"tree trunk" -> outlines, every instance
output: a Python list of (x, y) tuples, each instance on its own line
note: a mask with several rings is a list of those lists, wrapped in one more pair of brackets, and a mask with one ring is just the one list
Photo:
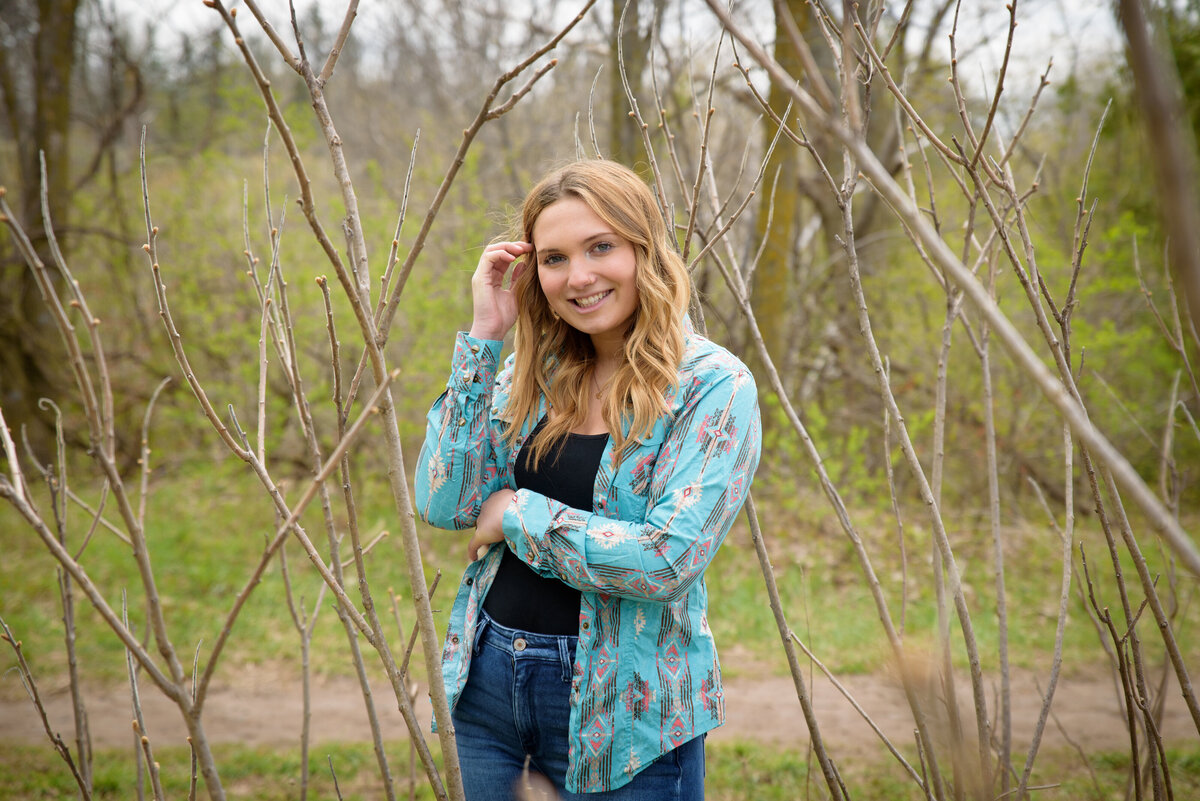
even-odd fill
[[(35, 8), (23, 3), (2, 3), (18, 23), (11, 29), (19, 40), (2, 55), (0, 90), (18, 152), (17, 197), (21, 221), (41, 259), (49, 265), (51, 261), (41, 206), (41, 156), (45, 158), (49, 210), (63, 250), (69, 250), (70, 135), (71, 87), (75, 64), (78, 0), (37, 0)], [(0, 306), (0, 402), (14, 431), (27, 424), (31, 441), (41, 456), (49, 455), (42, 447), (52, 442), (49, 420), (37, 408), (38, 399), (52, 395), (69, 378), (60, 368), (64, 360), (45, 358), (61, 349), (32, 275), (6, 239), (0, 257), (0, 279), (8, 289)]]
[[(768, 163), (762, 203), (755, 224), (756, 240), (764, 243), (762, 253), (754, 272), (751, 290), (751, 303), (769, 354), (777, 366), (786, 365), (786, 335), (792, 308), (794, 262), (802, 193), (800, 181), (800, 149), (793, 147), (776, 147)], [(780, 14), (787, 12), (803, 35), (809, 28), (809, 12), (807, 0), (782, 0), (776, 5), (775, 58), (790, 74), (802, 81), (803, 71), (799, 56)], [(777, 115), (783, 117), (788, 107), (789, 93), (773, 82), (767, 100)], [(767, 129), (765, 147), (775, 133)]]

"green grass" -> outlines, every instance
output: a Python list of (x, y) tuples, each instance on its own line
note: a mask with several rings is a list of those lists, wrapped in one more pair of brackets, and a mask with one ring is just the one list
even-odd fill
[[(805, 749), (745, 742), (708, 742), (706, 757), (706, 797), (712, 801), (791, 801), (827, 798), (819, 767)], [(222, 783), (230, 799), (249, 798), (258, 801), (281, 801), (299, 798), (300, 763), (297, 749), (284, 749), (219, 746), (215, 749)], [(1090, 769), (1076, 753), (1045, 753), (1033, 778), (1038, 798), (1048, 801), (1116, 801), (1124, 797), (1128, 755), (1104, 753), (1089, 756)], [(335, 799), (334, 772), (343, 799), (381, 799), (382, 789), (373, 752), (369, 744), (323, 744), (313, 748), (309, 760), (309, 798)], [(49, 746), (10, 746), (0, 749), (0, 786), (11, 801), (75, 797), (76, 789), (69, 772)], [(919, 797), (919, 792), (895, 763), (881, 756), (868, 757), (849, 755), (836, 761), (853, 798), (874, 801), (900, 801)], [(98, 751), (94, 760), (94, 783), (96, 799), (123, 799), (135, 796), (136, 770), (132, 749)], [(1168, 752), (1175, 798), (1196, 798), (1200, 792), (1200, 743), (1190, 749)], [(166, 797), (186, 798), (190, 780), (189, 753), (178, 748), (156, 750)], [(408, 750), (406, 742), (392, 742), (386, 748), (399, 798), (408, 796)], [(432, 799), (433, 793), (418, 774), (416, 799)]]
[[(232, 458), (156, 477), (147, 509), (147, 533), (157, 586), (172, 639), (185, 662), (198, 646), (205, 661), (237, 593), (246, 585), (276, 524), (274, 511), (250, 470)], [(762, 487), (760, 514), (789, 626), (830, 668), (840, 673), (874, 672), (889, 667), (891, 650), (855, 552), (820, 499), (798, 497), (774, 477)], [(746, 523), (740, 519), (707, 573), (711, 624), (729, 675), (787, 672), (778, 634)], [(0, 504), (0, 530), (5, 553), (0, 565), (0, 614), (24, 643), (26, 655), (41, 677), (64, 673), (63, 632), (55, 564), (49, 552), (7, 504)], [(1061, 566), (1058, 540), (1048, 526), (1028, 523), (1008, 527), (1006, 553), (1010, 659), (1015, 666), (1045, 670), (1052, 653)], [(852, 511), (880, 582), (891, 620), (909, 646), (927, 650), (935, 643), (936, 617), (929, 563), (930, 539), (927, 523), (914, 512), (905, 516), (906, 577), (903, 571), (894, 523), (887, 514), (858, 509)], [(393, 501), (377, 470), (359, 469), (357, 516), (365, 541), (384, 529), (392, 532), (367, 555), (369, 584), (393, 643), (405, 642), (413, 618)], [(229, 665), (296, 664), (300, 641), (288, 611), (279, 559), (272, 561), (239, 617), (221, 663)], [(998, 637), (989, 532), (974, 521), (947, 518), (985, 671), (995, 668)], [(351, 673), (343, 631), (317, 573), (294, 539), (286, 545), (295, 604), (319, 613), (313, 639), (312, 667), (319, 675)], [(121, 591), (130, 592), (130, 616), (139, 633), (146, 625), (140, 578), (128, 547), (102, 529), (92, 539), (82, 560), (89, 575), (119, 615)], [(124, 655), (117, 639), (77, 590), (78, 655), (89, 680), (123, 681)], [(428, 582), (439, 569), (444, 573), (434, 604), (441, 629), (462, 570), (464, 533), (438, 531), (418, 523)], [(1103, 657), (1083, 602), (1074, 594), (1064, 643), (1066, 664), (1087, 664)], [(1086, 543), (1100, 603), (1119, 610), (1106, 552), (1097, 533), (1081, 528), (1076, 537)], [(1200, 604), (1185, 604), (1176, 625), (1186, 658), (1200, 662), (1200, 642), (1192, 634), (1200, 620)], [(302, 521), (317, 549), (328, 550), (321, 510), (314, 504)], [(69, 548), (79, 548), (88, 519), (80, 509), (69, 509)], [(398, 636), (387, 608), (389, 587), (397, 592), (404, 637)], [(956, 664), (967, 665), (959, 622), (952, 619)], [(1127, 560), (1123, 566), (1136, 606), (1142, 596)], [(345, 531), (345, 513), (336, 492), (332, 513), (340, 531)], [(1162, 661), (1152, 631), (1144, 638), (1151, 661)], [(1146, 545), (1154, 573), (1162, 572), (1162, 554)], [(11, 654), (0, 652), (0, 670), (12, 663)], [(348, 539), (340, 546), (343, 560), (351, 554)], [(111, 498), (105, 515), (117, 518)], [(348, 593), (358, 599), (353, 580)]]
[[(172, 638), (185, 664), (198, 644), (203, 665), (235, 596), (246, 583), (277, 524), (273, 510), (249, 470), (232, 458), (156, 475), (147, 511), (147, 530), (158, 589)], [(763, 483), (759, 510), (790, 629), (838, 674), (890, 671), (892, 656), (855, 553), (821, 499), (805, 498), (775, 478)], [(65, 661), (55, 564), (44, 546), (7, 504), (0, 504), (0, 614), (18, 637), (44, 691), (62, 683)], [(711, 624), (731, 679), (787, 671), (748, 527), (740, 520), (707, 573)], [(1051, 661), (1060, 568), (1059, 540), (1048, 526), (1023, 522), (1005, 530), (1011, 662), (1044, 673)], [(894, 522), (887, 513), (857, 508), (853, 512), (896, 627), (902, 624), (906, 647), (929, 651), (936, 642), (928, 525), (917, 510), (906, 512), (907, 578), (902, 569)], [(709, 798), (821, 798), (813, 783), (821, 781), (802, 751), (759, 744), (710, 743)], [(413, 617), (393, 503), (378, 466), (360, 468), (357, 515), (366, 540), (385, 529), (393, 532), (367, 555), (370, 584), (395, 651), (402, 652)], [(258, 664), (299, 681), (299, 638), (287, 610), (282, 572), (275, 559), (251, 595), (221, 661), (224, 672)], [(990, 534), (973, 519), (947, 517), (985, 671), (995, 671), (997, 639)], [(288, 750), (218, 747), (218, 763), (231, 797), (296, 798), (297, 756)], [(343, 631), (315, 570), (293, 540), (287, 546), (295, 603), (320, 611), (313, 638), (312, 667), (317, 674), (348, 675), (353, 672)], [(1129, 757), (1115, 754), (1092, 760), (1103, 790), (1096, 792), (1087, 771), (1074, 755), (1057, 755), (1037, 764), (1041, 798), (1119, 798)], [(101, 529), (82, 558), (89, 576), (119, 614), (121, 590), (130, 592), (130, 615), (140, 635), (146, 625), (140, 578), (127, 546)], [(71, 797), (71, 780), (48, 747), (6, 745), (0, 749), (0, 783), (15, 798)], [(76, 592), (79, 659), (87, 682), (124, 682), (124, 651), (99, 616)], [(314, 797), (334, 797), (325, 754), (332, 754), (344, 797), (378, 798), (373, 759), (367, 746), (347, 744), (313, 750)], [(434, 604), (440, 631), (461, 573), (464, 535), (419, 526), (426, 576), (444, 573)], [(855, 798), (913, 798), (912, 785), (884, 758), (850, 757), (841, 765)], [(1065, 665), (1093, 670), (1106, 660), (1082, 602), (1073, 594), (1065, 642)], [(1110, 565), (1095, 524), (1083, 520), (1076, 538), (1085, 542), (1100, 604), (1119, 610)], [(106, 751), (96, 757), (98, 798), (129, 797), (132, 766), (128, 754)], [(1200, 664), (1200, 604), (1186, 602), (1195, 587), (1184, 579), (1176, 627), (1187, 664)], [(1173, 756), (1177, 799), (1199, 795), (1200, 747)], [(186, 755), (163, 750), (169, 797), (186, 793)], [(0, 650), (0, 693), (20, 694), (11, 650)], [(1139, 622), (1148, 662), (1161, 663), (1163, 652), (1147, 612)], [(313, 507), (302, 522), (320, 551), (327, 548), (320, 508)], [(88, 521), (82, 510), (70, 509), (68, 544), (77, 550)], [(388, 606), (388, 588), (399, 593), (404, 636), (397, 634)], [(959, 624), (952, 619), (955, 664), (967, 665)], [(1163, 572), (1163, 555), (1145, 544), (1154, 573)], [(332, 514), (343, 531), (345, 514), (337, 496)], [(424, 679), (423, 659), (413, 659), (414, 677)], [(398, 744), (395, 761), (407, 765), (407, 748)], [(284, 491), (294, 498), (303, 484), (297, 478)], [(1135, 608), (1142, 598), (1136, 584), (1130, 584)], [(1124, 556), (1126, 579), (1137, 579)], [(368, 652), (369, 669), (376, 672), (378, 660)], [(111, 497), (105, 515), (117, 519)]]
[[(157, 588), (170, 634), (184, 661), (190, 662), (193, 650), (199, 645), (202, 665), (219, 634), (235, 598), (249, 580), (277, 523), (271, 507), (249, 471), (233, 459), (154, 483), (147, 511), (147, 537)], [(41, 676), (64, 672), (63, 626), (55, 564), (49, 552), (6, 504), (0, 504), (0, 530), (5, 532), (6, 555), (0, 570), (0, 613), (24, 645), (26, 655)], [(358, 515), (365, 542), (384, 529), (391, 532), (368, 555), (370, 585), (391, 640), (405, 642), (413, 619), (407, 576), (390, 494), (377, 484), (361, 488)], [(298, 661), (299, 637), (289, 613), (280, 561), (274, 558), (238, 618), (221, 662), (239, 665)], [(289, 537), (286, 549), (294, 602), (309, 613), (319, 609), (313, 640), (313, 669), (318, 673), (349, 674), (351, 670), (344, 632), (334, 612), (330, 592), (321, 593), (322, 581), (297, 542)], [(122, 590), (129, 592), (131, 621), (139, 633), (146, 627), (141, 580), (128, 546), (103, 529), (94, 536), (81, 560), (90, 577), (119, 616)], [(124, 680), (124, 653), (115, 636), (76, 588), (79, 660), (89, 678), (99, 681)], [(427, 581), (441, 568), (445, 573), (433, 605), (448, 608), (463, 567), (457, 553), (450, 557), (454, 534), (425, 529)], [(321, 512), (315, 503), (301, 520), (318, 550), (329, 553)], [(388, 588), (400, 595), (400, 619), (406, 630), (403, 640), (397, 635), (389, 608)], [(86, 525), (85, 514), (77, 508), (69, 510), (69, 522)], [(350, 597), (359, 599), (351, 568), (347, 570)], [(340, 545), (343, 562), (351, 555), (349, 538)], [(71, 549), (78, 548), (82, 535), (68, 538)], [(11, 653), (0, 655), (0, 666), (8, 667)], [(117, 519), (111, 501), (105, 515)], [(444, 612), (437, 620), (444, 630)]]

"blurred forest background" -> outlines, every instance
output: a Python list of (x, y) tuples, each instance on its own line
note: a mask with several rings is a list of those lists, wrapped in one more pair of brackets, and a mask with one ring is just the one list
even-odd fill
[[(137, 153), (141, 126), (146, 125), (152, 199), (163, 227), (163, 260), (195, 367), (215, 396), (240, 408), (253, 404), (259, 319), (244, 265), (243, 199), (257, 251), (264, 250), (263, 151), (266, 123), (259, 97), (216, 14), (186, 13), (195, 23), (181, 34), (106, 1), (6, 4), (2, 21), (3, 173), (15, 209), (37, 243), (41, 224), (37, 153), (45, 152), (51, 209), (61, 245), (104, 323), (120, 393), (118, 434), (126, 470), (136, 462), (138, 423), (155, 385), (175, 369), (146, 270)], [(1162, 305), (1164, 244), (1146, 147), (1118, 41), (1107, 36), (1108, 49), (1056, 52), (1049, 86), (1015, 160), (1019, 170), (1040, 174), (1032, 209), (1047, 282), (1067, 276), (1080, 179), (1100, 118), (1111, 103), (1089, 180), (1096, 206), (1075, 317), (1076, 340), (1086, 351), (1082, 374), (1092, 415), (1146, 477), (1157, 473), (1170, 377), (1180, 363), (1139, 292), (1135, 260)], [(414, 209), (427, 206), (489, 80), (543, 38), (565, 10), (555, 3), (518, 9), (504, 3), (401, 3), (374, 9), (352, 31), (329, 92), (357, 185), (371, 247), (389, 248), (415, 142), (417, 155), (409, 192)], [(603, 154), (646, 169), (643, 145), (614, 65), (615, 45), (611, 7), (594, 10), (560, 50), (558, 66), (515, 111), (482, 129), (414, 272), (388, 346), (404, 360), (405, 441), (417, 444), (424, 419), (416, 412), (438, 393), (453, 332), (469, 325), (467, 278), (483, 242), (505, 230), (508, 215), (532, 180), (596, 135)], [(771, 233), (752, 284), (757, 315), (795, 405), (803, 410), (841, 488), (868, 502), (886, 498), (882, 450), (861, 447), (868, 432), (881, 426), (881, 407), (868, 366), (852, 346), (858, 325), (838, 258), (836, 216), (810, 166), (795, 151), (779, 157), (773, 216), (763, 201), (733, 233), (741, 252), (752, 256), (770, 221)], [(909, 409), (931, 409), (944, 299), (893, 220), (867, 199), (858, 220), (862, 264), (898, 392)], [(35, 283), (5, 232), (0, 232), (4, 293), (0, 313), (0, 396), (9, 426), (46, 447), (53, 417), (36, 409), (39, 397), (62, 399), (71, 378)], [(695, 100), (707, 83), (718, 27), (694, 2), (633, 3), (625, 51), (630, 78), (649, 113), (656, 81), (675, 132), (695, 137)], [(997, 365), (998, 428), (1007, 490), (1025, 498), (1030, 478), (1051, 489), (1060, 483), (1050, 467), (1060, 442), (1054, 411), (1002, 362)], [(281, 261), (288, 266), (301, 342), (325, 327), (316, 275), (327, 271), (311, 238), (302, 234), (286, 157), (278, 150), (270, 165), (274, 203), (282, 224)], [(713, 164), (730, 185), (744, 160), (755, 164), (772, 135), (741, 76), (725, 59), (716, 73)], [(907, 85), (934, 126), (958, 115), (947, 81), (945, 14), (910, 22), (901, 58)], [(978, 385), (962, 374), (950, 385), (947, 492), (966, 499), (980, 494)], [(183, 445), (208, 440), (189, 394), (178, 382), (164, 394), (155, 431), (157, 468), (166, 472), (215, 453)], [(310, 158), (319, 159), (325, 147), (308, 117), (304, 85), (252, 30), (249, 35)], [(744, 329), (713, 271), (701, 264), (697, 280), (714, 338), (750, 358)], [(1186, 87), (1200, 86), (1200, 30), (1194, 7), (1177, 2), (1167, 30)], [(1007, 21), (994, 15), (960, 59), (980, 71), (996, 64)], [(300, 13), (311, 50), (322, 51), (335, 35), (340, 10), (312, 4)], [(781, 442), (764, 469), (804, 493), (804, 461)], [(1181, 439), (1176, 494), (1197, 501), (1197, 442)], [(341, 214), (328, 170), (311, 173), (326, 218)], [(998, 125), (1016, 127), (1029, 95), (1003, 97)], [(1022, 63), (1009, 82), (1023, 87), (1050, 62)], [(890, 110), (878, 109), (880, 145), (893, 135)], [(770, 36), (771, 7), (745, 9)], [(87, 436), (67, 412), (67, 437), (84, 446)], [(277, 413), (275, 436), (285, 444), (292, 416)], [(421, 220), (410, 213), (398, 241), (410, 242)], [(287, 406), (288, 391), (276, 377), (270, 401)], [(1200, 96), (1187, 92), (1193, 120), (1200, 124)], [(918, 434), (929, 422), (913, 416), (908, 422)]]
[[(788, 97), (725, 38), (707, 6), (694, 0), (616, 0), (598, 3), (552, 52), (558, 63), (512, 109), (480, 128), (426, 236), (421, 226), (495, 77), (510, 69), (579, 11), (554, 0), (398, 0), (363, 7), (325, 90), (353, 179), (377, 299), (381, 264), (421, 242), (386, 341), (402, 449), (410, 470), (423, 436), (425, 411), (444, 385), (454, 334), (470, 323), (469, 277), (484, 243), (504, 232), (527, 187), (548, 168), (581, 154), (611, 156), (653, 177), (647, 142), (666, 175), (672, 208), (685, 209), (704, 154), (722, 191), (742, 197), (765, 159), (764, 182), (727, 235), (729, 258), (745, 266), (756, 319), (787, 396), (822, 454), (825, 469), (879, 555), (881, 576), (913, 604), (915, 639), (934, 639), (931, 592), (905, 560), (929, 562), (930, 533), (919, 520), (922, 500), (891, 435), (875, 372), (860, 343), (859, 310), (842, 253), (842, 217), (816, 164), (798, 147), (770, 149), (776, 131), (755, 94), (783, 115)], [(142, 130), (159, 262), (191, 368), (227, 424), (231, 406), (249, 431), (259, 403), (261, 295), (246, 254), (278, 263), (287, 286), (294, 339), (322, 453), (337, 446), (340, 409), (328, 402), (364, 355), (355, 335), (342, 336), (341, 376), (331, 364), (321, 276), (333, 273), (301, 214), (296, 176), (227, 26), (199, 0), (183, 17), (152, 19), (112, 0), (0, 0), (0, 186), (43, 261), (53, 261), (43, 221), (41, 184), (59, 246), (102, 329), (114, 388), (115, 453), (121, 475), (135, 482), (143, 463), (143, 417), (163, 378), (172, 377), (150, 419), (149, 530), (162, 553), (169, 610), (187, 642), (216, 633), (213, 610), (231, 595), (279, 519), (200, 412), (172, 351), (149, 266), (139, 158)], [(1180, 290), (1172, 284), (1149, 141), (1116, 25), (1059, 0), (1027, 0), (1018, 12), (1063, 23), (1063, 37), (1013, 67), (993, 116), (997, 132), (1022, 135), (1009, 165), (1020, 181), (1044, 285), (1073, 293), (1072, 364), (1090, 416), (1190, 532), (1200, 517), (1200, 399), (1192, 370), (1200, 355)], [(968, 593), (986, 630), (998, 604), (991, 589), (983, 377), (965, 337), (956, 338), (944, 400), (938, 394), (948, 297), (899, 223), (873, 192), (853, 199), (858, 269), (897, 403), (922, 460), (935, 461), (942, 515), (967, 568)], [(1062, 419), (1019, 367), (1000, 353), (991, 362), (999, 479), (1018, 603), (1013, 612), (1021, 660), (1032, 667), (1052, 650), (1058, 550), (1043, 503), (1079, 516), (1082, 539), (1096, 523), (1082, 470), (1064, 487)], [(769, 382), (759, 379), (767, 441), (755, 489), (790, 611), (841, 607), (847, 618), (813, 621), (835, 669), (870, 672), (886, 664), (886, 647), (848, 619), (873, 615), (807, 454)], [(94, 446), (62, 338), (9, 229), (0, 227), (0, 410), (30, 463), (70, 465), (76, 492), (96, 507), (105, 491), (84, 465)], [(954, 4), (922, 0), (903, 18), (883, 14), (884, 28), (897, 34), (888, 65), (931, 129), (956, 131), (963, 113), (987, 119), (1009, 18), (965, 1), (956, 16), (965, 110), (948, 84)], [(6, 504), (0, 507), (0, 613), (52, 677), (67, 671), (54, 563)], [(347, 210), (305, 85), (242, 11), (247, 43), (264, 69), (307, 166), (318, 215), (340, 247)], [(880, 83), (870, 83), (869, 145), (899, 179), (905, 158), (952, 240), (968, 213), (951, 172), (921, 166), (894, 101)], [(270, 471), (285, 492), (312, 478), (311, 449), (288, 375), (276, 365), (267, 371), (264, 419)], [(821, 70), (832, 69), (812, 5), (802, 0), (743, 0), (731, 8), (795, 75), (811, 68), (787, 42), (790, 25), (811, 44)], [(1178, 70), (1192, 133), (1200, 138), (1200, 1), (1163, 3), (1157, 29)], [(749, 329), (712, 256), (698, 261), (693, 275), (708, 333), (764, 374)], [(731, 612), (714, 613), (717, 636), (759, 626), (762, 663), (776, 642), (754, 570), (726, 560)], [(267, 582), (264, 599), (237, 639), (236, 664), (289, 659), (294, 634), (280, 634), (283, 588)], [(362, 526), (370, 536), (399, 526), (384, 486), (385, 451), (370, 430), (350, 456), (363, 487)], [(336, 41), (343, 4), (302, 5), (296, 18), (313, 61)], [(85, 562), (111, 594), (136, 578), (101, 530)], [(109, 681), (125, 671), (120, 644), (80, 639), (88, 672)], [(1037, 331), (1020, 286), (999, 268), (997, 302), (1028, 338)], [(428, 570), (460, 571), (457, 539), (420, 527)], [(1194, 576), (1175, 595), (1171, 555), (1147, 543), (1158, 568), (1172, 576), (1173, 609), (1194, 619)], [(1086, 623), (1067, 634), (1079, 665), (1102, 646)], [(401, 579), (400, 553), (385, 541), (377, 589)], [(811, 145), (831, 164), (841, 164), (837, 143), (814, 128)], [(354, 313), (336, 299), (329, 314), (340, 332), (355, 332)], [(1080, 270), (1073, 273), (1084, 196), (1089, 235)], [(311, 601), (322, 582), (304, 563), (293, 566)], [(92, 513), (76, 512), (72, 540), (83, 543)], [(317, 670), (346, 671), (328, 652), (315, 657)], [(1070, 603), (1081, 620), (1091, 615), (1077, 584)], [(1045, 42), (1045, 31), (1022, 22), (1015, 35)], [(289, 31), (286, 9), (266, 5), (278, 30)], [(42, 398), (61, 408), (62, 450), (56, 443), (55, 412)], [(748, 535), (738, 530), (730, 544), (749, 555)], [(944, 442), (935, 439), (936, 409), (944, 408)], [(1048, 67), (1035, 114), (1024, 117)], [(1198, 654), (1193, 624), (1184, 654)], [(649, 126), (645, 139), (629, 97)]]

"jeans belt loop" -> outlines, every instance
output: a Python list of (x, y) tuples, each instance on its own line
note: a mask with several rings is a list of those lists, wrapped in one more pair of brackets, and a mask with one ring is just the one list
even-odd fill
[(560, 661), (562, 669), (562, 678), (564, 682), (569, 682), (572, 680), (574, 665), (574, 655), (569, 647), (570, 637), (566, 636), (558, 637), (558, 643), (560, 655)]

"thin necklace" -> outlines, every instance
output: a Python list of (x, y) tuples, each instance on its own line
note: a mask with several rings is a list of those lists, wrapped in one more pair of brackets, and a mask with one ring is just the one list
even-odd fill
[(598, 400), (602, 398), (602, 391), (600, 385), (596, 376), (594, 370), (590, 375), (593, 386), (595, 390), (594, 398)]

